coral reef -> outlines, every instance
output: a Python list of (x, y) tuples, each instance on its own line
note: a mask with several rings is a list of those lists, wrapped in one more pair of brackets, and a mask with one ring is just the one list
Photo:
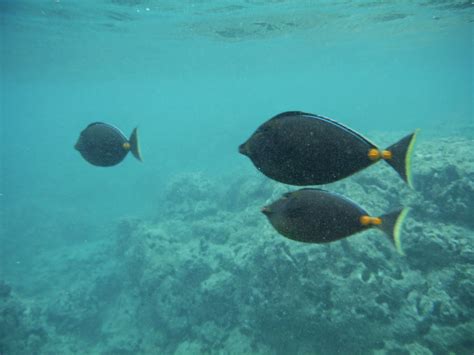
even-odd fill
[(459, 224), (474, 228), (474, 220), (471, 215), (474, 208), (474, 160), (465, 155), (473, 143), (471, 139), (458, 139), (454, 140), (446, 138), (426, 143), (426, 149), (421, 154), (424, 164), (417, 167), (420, 183), (417, 187), (421, 192), (426, 200), (430, 202), (426, 204), (424, 211), (425, 216), (436, 220), (440, 220), (454, 224)]
[(32, 307), (21, 301), (16, 295), (12, 293), (11, 286), (4, 281), (0, 279), (0, 354), (37, 354), (42, 347), (48, 340), (48, 334), (46, 329), (42, 327), (39, 321), (41, 309), (37, 307)]
[[(5, 283), (0, 283), (1, 321), (1, 351), (8, 353), (47, 353), (59, 349), (64, 353), (83, 351), (108, 354), (165, 353), (217, 353), (294, 354), (323, 353), (424, 354), (469, 353), (474, 347), (474, 267), (474, 235), (472, 223), (474, 160), (467, 152), (473, 141), (468, 139), (423, 141), (417, 148), (414, 160), (417, 191), (410, 190), (388, 165), (378, 164), (346, 180), (331, 185), (331, 189), (353, 198), (374, 214), (381, 214), (404, 204), (413, 208), (403, 228), (402, 241), (406, 256), (400, 256), (382, 233), (374, 230), (329, 244), (311, 245), (290, 241), (277, 234), (260, 212), (260, 207), (292, 188), (270, 181), (257, 172), (235, 174), (234, 178), (213, 178), (201, 173), (181, 174), (168, 183), (154, 219), (124, 218), (107, 240), (69, 258), (57, 273), (69, 274), (68, 285), (62, 285), (54, 300), (25, 312), (26, 306)], [(13, 328), (15, 337), (7, 336)]]

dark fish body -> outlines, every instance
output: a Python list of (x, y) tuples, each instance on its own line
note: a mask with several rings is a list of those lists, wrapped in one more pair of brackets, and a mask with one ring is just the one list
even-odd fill
[(125, 136), (118, 128), (108, 124), (100, 122), (89, 124), (81, 133), (75, 147), (80, 153), (84, 159), (93, 165), (105, 167), (116, 165), (121, 162), (130, 150), (137, 159), (141, 161), (141, 156), (138, 141), (138, 133), (136, 127), (133, 131), (129, 140)]
[(288, 238), (297, 241), (309, 243), (327, 243), (342, 239), (374, 227), (379, 228), (388, 235), (397, 248), (401, 252), (399, 232), (401, 224), (408, 210), (405, 209), (389, 213), (379, 217), (370, 217), (367, 211), (349, 199), (337, 194), (318, 189), (307, 188), (285, 194), (279, 199), (261, 210), (279, 233)]
[[(358, 133), (343, 125), (325, 117), (301, 112), (285, 112), (274, 117), (261, 125), (251, 137), (239, 147), (240, 153), (248, 156), (259, 170), (268, 177), (283, 183), (301, 186), (326, 184), (342, 179), (370, 166), (383, 157), (377, 146)], [(414, 140), (414, 133), (389, 148), (391, 157), (386, 161), (394, 167), (404, 180), (410, 183), (410, 174), (408, 160)], [(370, 152), (380, 153), (380, 157), (371, 157)]]

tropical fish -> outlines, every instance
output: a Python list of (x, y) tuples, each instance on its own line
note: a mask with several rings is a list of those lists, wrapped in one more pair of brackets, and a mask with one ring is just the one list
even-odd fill
[(412, 133), (384, 150), (379, 149), (376, 145), (355, 131), (329, 118), (302, 112), (284, 112), (272, 118), (260, 126), (247, 141), (239, 146), (239, 152), (249, 157), (258, 170), (270, 178), (283, 183), (301, 186), (327, 184), (347, 177), (371, 165), (380, 160), (385, 160), (412, 188), (412, 180), (410, 166), (410, 159), (417, 132)]
[(106, 167), (115, 165), (121, 162), (130, 151), (140, 161), (142, 161), (138, 140), (138, 132), (136, 127), (132, 132), (130, 139), (127, 139), (123, 133), (118, 128), (106, 123), (96, 122), (87, 126), (81, 133), (75, 147), (80, 153), (85, 160), (94, 165), (99, 166)]
[(363, 231), (373, 228), (378, 228), (386, 234), (394, 245), (399, 253), (403, 254), (400, 237), (400, 230), (403, 222), (408, 212), (408, 208), (401, 209), (379, 216), (372, 216), (360, 206), (351, 200), (338, 194), (319, 189), (304, 188), (297, 191), (286, 193), (279, 199), (269, 205), (262, 208), (262, 212), (266, 215), (273, 227), (282, 235), (292, 240), (309, 243), (327, 243), (342, 239)]

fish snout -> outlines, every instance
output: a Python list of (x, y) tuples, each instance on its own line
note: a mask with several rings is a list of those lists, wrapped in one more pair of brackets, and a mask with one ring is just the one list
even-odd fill
[(272, 212), (269, 206), (265, 206), (261, 208), (261, 212), (267, 216), (269, 216)]
[(242, 144), (239, 147), (239, 153), (244, 155), (248, 155), (247, 144), (246, 142)]

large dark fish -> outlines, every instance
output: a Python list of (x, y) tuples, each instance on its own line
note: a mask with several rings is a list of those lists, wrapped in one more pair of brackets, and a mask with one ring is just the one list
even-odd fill
[(407, 208), (388, 213), (378, 217), (370, 216), (367, 211), (351, 200), (340, 195), (319, 189), (304, 188), (297, 191), (284, 194), (281, 198), (269, 205), (262, 208), (262, 212), (266, 215), (272, 225), (279, 233), (288, 238), (297, 241), (311, 243), (326, 243), (338, 240), (375, 227), (384, 232), (395, 246), (398, 251), (402, 254), (400, 238), (400, 231), (403, 220), (408, 212)]
[(272, 118), (260, 126), (247, 141), (239, 146), (239, 152), (249, 157), (257, 168), (268, 177), (277, 181), (288, 184), (301, 186), (308, 185), (319, 185), (333, 182), (351, 175), (371, 165), (380, 160), (384, 160), (393, 167), (402, 178), (411, 186), (410, 159), (416, 135), (416, 131), (384, 150), (380, 150), (377, 146), (356, 132), (345, 126), (330, 119), (324, 117), (302, 112), (284, 112)]
[(99, 122), (95, 122), (87, 126), (81, 133), (75, 147), (80, 153), (85, 160), (94, 165), (99, 166), (106, 167), (115, 165), (121, 162), (130, 150), (137, 160), (142, 161), (138, 140), (138, 132), (136, 127), (132, 132), (130, 139), (127, 139), (123, 133), (117, 128), (108, 124)]

